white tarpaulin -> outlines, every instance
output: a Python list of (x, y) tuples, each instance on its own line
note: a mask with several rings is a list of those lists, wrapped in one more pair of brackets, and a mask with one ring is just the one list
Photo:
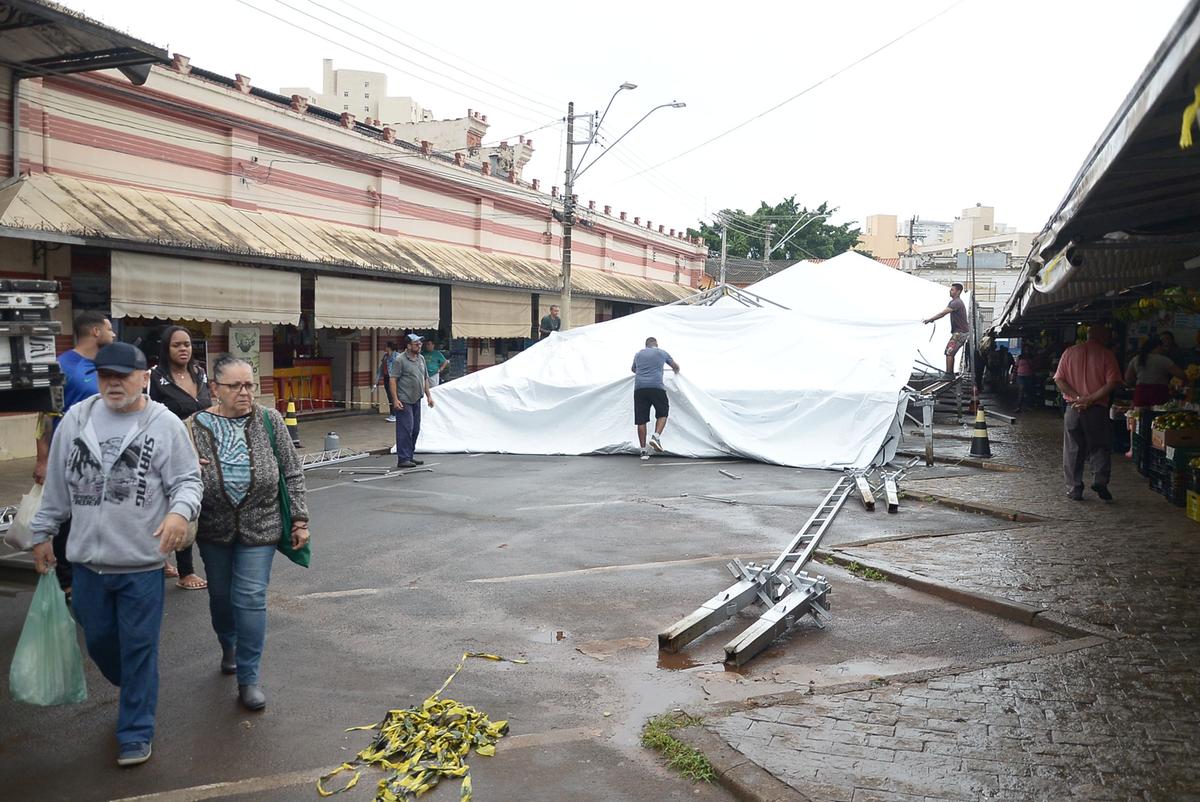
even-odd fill
[[(853, 251), (849, 251), (822, 262), (801, 262), (747, 287), (746, 291), (783, 305), (794, 311), (861, 321), (919, 322), (945, 309), (949, 301), (949, 287), (895, 269)], [(915, 366), (916, 372), (945, 371), (944, 349), (950, 337), (950, 319), (948, 315), (924, 327), (913, 343), (920, 361)], [(725, 297), (717, 305), (741, 305), (735, 300)], [(970, 308), (970, 293), (963, 293), (962, 300)], [(966, 349), (965, 345), (959, 353), (960, 364)]]
[(733, 306), (666, 306), (554, 335), (501, 364), (450, 382), (433, 390), (436, 408), (424, 410), (419, 446), (422, 451), (551, 454), (628, 453), (637, 449), (633, 415), (632, 357), (652, 335), (683, 369), (679, 376), (666, 371), (671, 413), (663, 443), (669, 453), (691, 457), (735, 456), (800, 467), (835, 468), (869, 465), (885, 443), (893, 451), (897, 441), (889, 439), (913, 360), (913, 343), (923, 335), (919, 311), (904, 318), (871, 319), (853, 300), (859, 288), (849, 284), (840, 303), (830, 303), (823, 311), (800, 312)]

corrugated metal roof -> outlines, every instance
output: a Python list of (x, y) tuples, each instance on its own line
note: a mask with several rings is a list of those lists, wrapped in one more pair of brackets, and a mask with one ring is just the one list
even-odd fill
[[(0, 235), (27, 237), (56, 233), (83, 239), (92, 244), (114, 247), (136, 244), (175, 254), (222, 255), (231, 261), (273, 264), (292, 262), (336, 271), (340, 268), (442, 283), (463, 283), (558, 293), (561, 267), (547, 261), (401, 237), (352, 226), (270, 212), (239, 209), (223, 203), (119, 185), (75, 179), (61, 175), (39, 174), (27, 177), (0, 190)], [(572, 272), (574, 292), (584, 296), (652, 304), (666, 303), (694, 294), (693, 288), (575, 266)]]
[(0, 47), (5, 65), (25, 75), (57, 75), (112, 68), (120, 69), (138, 84), (144, 83), (148, 67), (136, 74), (125, 71), (132, 67), (169, 61), (165, 50), (95, 21), (69, 8), (43, 0), (0, 0)]

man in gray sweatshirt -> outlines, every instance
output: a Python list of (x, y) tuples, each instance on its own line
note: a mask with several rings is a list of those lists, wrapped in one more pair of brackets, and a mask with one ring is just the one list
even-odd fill
[(163, 613), (164, 582), (162, 572), (165, 556), (177, 549), (187, 536), (189, 523), (198, 517), (202, 493), (199, 463), (184, 424), (164, 406), (146, 398), (147, 364), (141, 350), (125, 342), (104, 346), (94, 358), (100, 393), (74, 405), (61, 420), (51, 446), (41, 507), (33, 522), (34, 556), (39, 572), (49, 572), (55, 563), (51, 539), (66, 518), (73, 520), (66, 556), (74, 566), (72, 607), (85, 635), (88, 652), (105, 677), (120, 689), (117, 729), (118, 765), (132, 767), (150, 758), (158, 689), (158, 646)]

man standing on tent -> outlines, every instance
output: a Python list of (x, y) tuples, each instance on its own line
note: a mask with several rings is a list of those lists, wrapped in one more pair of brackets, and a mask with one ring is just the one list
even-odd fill
[(635, 417), (640, 447), (640, 459), (649, 460), (649, 452), (647, 448), (647, 427), (650, 417), (650, 411), (652, 406), (656, 417), (655, 432), (649, 441), (650, 447), (659, 452), (664, 451), (660, 438), (668, 419), (669, 403), (663, 380), (663, 367), (668, 364), (677, 375), (680, 367), (665, 350), (659, 348), (656, 338), (650, 337), (645, 342), (645, 347), (635, 355), (631, 369), (635, 376), (634, 403)]
[(963, 284), (955, 282), (951, 286), (949, 293), (951, 298), (946, 308), (937, 314), (924, 320), (925, 325), (931, 323), (948, 314), (951, 316), (951, 336), (944, 351), (946, 358), (946, 372), (945, 377), (948, 381), (954, 378), (954, 360), (962, 345), (967, 342), (969, 335), (969, 328), (968, 317), (964, 302), (959, 297), (963, 290)]

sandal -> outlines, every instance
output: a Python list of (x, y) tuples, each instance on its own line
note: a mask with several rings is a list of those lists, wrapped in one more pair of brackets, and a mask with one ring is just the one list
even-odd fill
[(194, 574), (190, 574), (181, 578), (175, 585), (181, 589), (190, 590), (197, 590), (206, 588), (208, 584), (206, 580)]
[(167, 563), (164, 568), (165, 574), (167, 577), (172, 578), (179, 577), (179, 573), (177, 568), (173, 564)]

